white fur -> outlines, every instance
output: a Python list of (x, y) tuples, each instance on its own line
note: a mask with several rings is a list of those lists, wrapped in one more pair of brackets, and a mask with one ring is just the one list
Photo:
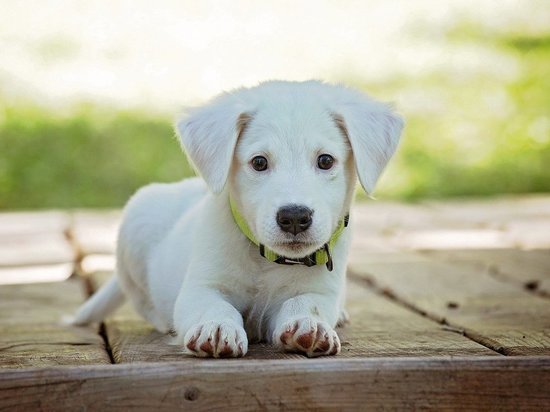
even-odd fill
[[(268, 82), (251, 89), (241, 89), (221, 95), (203, 107), (191, 110), (177, 125), (177, 131), (190, 159), (204, 179), (195, 178), (172, 184), (154, 184), (138, 190), (126, 207), (117, 248), (117, 273), (121, 288), (141, 315), (162, 332), (175, 331), (177, 343), (196, 356), (243, 356), (250, 341), (266, 340), (286, 350), (300, 351), (310, 356), (336, 354), (341, 344), (333, 328), (344, 318), (345, 270), (350, 234), (349, 228), (344, 231), (333, 251), (334, 270), (330, 273), (324, 265), (310, 267), (281, 265), (267, 261), (237, 227), (230, 212), (229, 195), (233, 199), (257, 239), (278, 254), (293, 258), (306, 256), (324, 245), (351, 206), (357, 174), (366, 192), (372, 192), (379, 176), (397, 146), (403, 121), (386, 106), (356, 91), (315, 81), (301, 83), (287, 82)], [(289, 204), (305, 205), (314, 211), (311, 228), (295, 236), (280, 229), (275, 219), (278, 208)], [(115, 296), (112, 281), (77, 314), (75, 324), (84, 324), (106, 315), (104, 308), (115, 306), (106, 302)], [(257, 155), (265, 156), (270, 164), (268, 170), (260, 172), (251, 169), (250, 160)], [(337, 160), (329, 171), (317, 168), (317, 157), (327, 152)], [(300, 245), (287, 245), (292, 240), (301, 241)]]

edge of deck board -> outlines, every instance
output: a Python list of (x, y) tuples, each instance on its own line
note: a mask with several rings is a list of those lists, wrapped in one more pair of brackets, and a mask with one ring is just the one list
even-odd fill
[(290, 408), (295, 409), (337, 408), (347, 410), (359, 408), (470, 408), (494, 410), (533, 409), (550, 404), (550, 357), (495, 358), (491, 357), (404, 358), (271, 360), (213, 360), (93, 366), (87, 367), (54, 367), (3, 371), (0, 375), (0, 408), (18, 408), (22, 410), (39, 406), (49, 410), (89, 407), (100, 410), (111, 410), (125, 408), (148, 409), (171, 409), (183, 407), (197, 409), (234, 408), (245, 410)]

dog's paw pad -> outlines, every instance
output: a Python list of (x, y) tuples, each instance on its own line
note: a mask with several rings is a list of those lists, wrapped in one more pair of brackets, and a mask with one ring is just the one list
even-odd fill
[(325, 322), (319, 322), (309, 318), (303, 318), (295, 321), (289, 322), (275, 332), (273, 339), (276, 344), (286, 351), (303, 353), (309, 357), (314, 357), (328, 355), (336, 355), (340, 350), (340, 343), (337, 333)]
[(228, 322), (219, 322), (211, 321), (196, 325), (187, 332), (184, 339), (184, 345), (188, 352), (199, 357), (212, 357), (216, 358), (229, 357), (240, 357), (246, 354), (248, 344), (245, 331), (241, 326)]

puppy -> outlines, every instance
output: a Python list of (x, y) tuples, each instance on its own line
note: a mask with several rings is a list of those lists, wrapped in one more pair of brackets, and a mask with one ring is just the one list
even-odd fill
[(171, 333), (186, 352), (202, 357), (239, 357), (247, 354), (248, 342), (268, 341), (286, 351), (300, 352), (310, 357), (337, 354), (340, 350), (340, 342), (334, 328), (347, 317), (344, 309), (346, 260), (350, 241), (349, 213), (358, 176), (364, 189), (371, 194), (379, 176), (396, 149), (403, 125), (403, 120), (387, 106), (353, 90), (316, 81), (300, 82), (272, 81), (220, 95), (203, 107), (190, 110), (175, 126), (190, 160), (202, 177), (171, 184), (153, 184), (140, 189), (127, 204), (119, 234), (117, 252), (117, 274), (80, 308), (74, 319), (75, 325), (99, 321), (129, 297), (138, 312), (161, 332)]

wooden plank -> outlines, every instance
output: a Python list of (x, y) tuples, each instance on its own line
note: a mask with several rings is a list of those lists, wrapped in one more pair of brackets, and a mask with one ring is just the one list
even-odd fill
[(80, 263), (81, 268), (84, 273), (105, 272), (113, 272), (116, 267), (116, 259), (114, 255), (110, 254), (90, 254), (85, 256), (84, 256)]
[(0, 267), (0, 285), (17, 284), (43, 282), (56, 282), (68, 279), (74, 271), (74, 265), (73, 261), (68, 263), (64, 263), (43, 265), (27, 266), (5, 267)]
[(462, 222), (468, 224), (477, 224), (486, 226), (504, 224), (511, 221), (530, 221), (541, 218), (546, 220), (550, 219), (550, 195), (541, 194), (537, 195), (504, 196), (494, 197), (490, 197), (475, 199), (458, 199), (438, 201), (426, 201), (421, 203), (430, 208), (435, 213), (443, 217), (448, 221)]
[(104, 348), (102, 340), (95, 329), (83, 328), (60, 327), (59, 325), (45, 323), (47, 324), (0, 325), (0, 370), (8, 368), (19, 368), (40, 367), (56, 365), (84, 365), (109, 364), (110, 360)]
[(364, 255), (363, 260), (355, 259), (350, 266), (351, 274), (358, 279), (363, 279), (405, 306), (410, 307), (442, 323), (449, 324), (457, 330), (463, 330), (467, 336), (501, 353), (508, 355), (550, 355), (550, 306), (547, 301), (512, 285), (497, 280), (484, 270), (429, 260), (420, 256), (411, 259), (405, 255), (403, 260), (380, 261), (378, 257), (370, 259), (369, 255)]
[(528, 221), (511, 221), (506, 224), (506, 229), (508, 236), (514, 243), (515, 247), (527, 249), (550, 249), (550, 218), (542, 219), (535, 219)]
[(367, 203), (355, 207), (351, 217), (354, 221), (354, 234), (351, 249), (352, 254), (361, 254), (365, 251), (374, 252), (391, 252), (422, 249), (477, 248), (481, 247), (502, 248), (515, 246), (516, 239), (511, 238), (501, 227), (487, 227), (483, 224), (475, 221), (471, 222), (455, 221), (423, 205), (397, 205), (386, 203), (379, 204)]
[(72, 313), (84, 299), (84, 293), (81, 282), (77, 278), (66, 282), (0, 286), (0, 368), (17, 368), (58, 365), (76, 365), (109, 364), (110, 360), (103, 341), (96, 328), (79, 328), (63, 325), (61, 321), (62, 317)]
[[(351, 323), (338, 330), (342, 344), (342, 351), (339, 357), (411, 356), (489, 356), (498, 354), (457, 333), (442, 326), (368, 290), (356, 282), (348, 286), (348, 310), (351, 316)], [(118, 363), (172, 361), (185, 359), (181, 347), (169, 345), (170, 337), (157, 332), (134, 312), (128, 303), (106, 321), (106, 331), (111, 347), (114, 360)], [(251, 344), (246, 359), (278, 359), (301, 358), (301, 355), (281, 353), (269, 345), (261, 344)], [(107, 273), (92, 275), (94, 286), (107, 280)]]
[(449, 355), (447, 356), (486, 356), (497, 355), (497, 353), (441, 325), (365, 288), (364, 282), (348, 279), (347, 307), (350, 317), (350, 324), (339, 331), (342, 341), (342, 355), (356, 357), (416, 356), (421, 357)]
[(357, 253), (367, 250), (372, 252), (395, 251), (399, 250), (477, 248), (550, 248), (550, 195), (536, 196), (507, 197), (471, 200), (433, 201), (409, 204), (380, 201), (369, 201), (358, 203), (353, 210), (352, 217), (357, 234), (352, 245), (352, 250)]
[(16, 212), (14, 213), (0, 213), (0, 267), (8, 267), (53, 264), (65, 263), (73, 261), (75, 254), (65, 236), (65, 232), (69, 225), (69, 215), (62, 212)]
[(469, 265), (480, 270), (488, 272), (496, 278), (506, 282), (510, 282), (520, 287), (546, 297), (550, 297), (550, 250), (530, 250), (508, 249), (500, 250), (489, 249), (487, 250), (457, 250), (435, 251), (425, 251), (424, 253), (431, 258), (450, 262), (462, 265)]
[(70, 226), (70, 216), (68, 213), (59, 211), (41, 211), (39, 212), (6, 212), (0, 213), (0, 239), (8, 239), (14, 236), (30, 236), (53, 233), (62, 233)]
[[(448, 228), (449, 224), (457, 223), (465, 227), (475, 226), (489, 230), (496, 230), (502, 232), (503, 236), (500, 240), (507, 248), (550, 248), (550, 195), (523, 195), (521, 196), (505, 196), (501, 197), (462, 201), (453, 201), (425, 202), (424, 204), (432, 209), (434, 215), (442, 228)], [(495, 247), (487, 243), (485, 247)]]
[(14, 236), (7, 238), (0, 238), (0, 267), (29, 266), (54, 264), (72, 262), (75, 258), (75, 253), (68, 241), (62, 233), (47, 233), (49, 234), (28, 235)]
[(520, 410), (545, 410), (550, 404), (550, 358), (434, 358), (316, 359), (266, 360), (243, 362), (231, 360), (205, 360), (194, 362), (135, 364), (81, 368), (77, 367), (53, 368), (13, 371), (0, 374), (0, 408), (14, 410), (129, 410), (299, 410), (415, 410), (419, 409), (511, 411)]
[(417, 204), (408, 204), (384, 201), (376, 201), (368, 200), (364, 202), (359, 202), (354, 205), (351, 215), (354, 235), (352, 239), (351, 252), (361, 254), (364, 250), (368, 250), (372, 252), (385, 252), (398, 250), (399, 246), (396, 242), (397, 238), (396, 236), (397, 232), (414, 228), (425, 227), (430, 224), (432, 218), (430, 212), (424, 206)]
[(75, 243), (78, 247), (82, 255), (97, 254), (113, 254), (115, 250), (117, 233), (121, 217), (121, 210), (93, 211), (80, 210), (73, 213), (72, 216), (71, 235)]

